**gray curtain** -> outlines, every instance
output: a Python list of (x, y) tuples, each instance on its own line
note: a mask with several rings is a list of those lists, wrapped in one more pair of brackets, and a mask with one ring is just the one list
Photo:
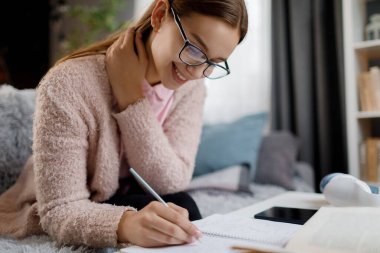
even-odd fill
[(273, 68), (272, 101), (272, 124), (273, 130), (289, 130), (300, 138), (301, 144), (299, 159), (312, 165), (315, 171), (315, 180), (317, 186), (324, 175), (334, 172), (340, 172), (347, 173), (347, 161), (345, 119), (344, 92), (342, 15), (341, 0), (272, 0), (272, 41)]

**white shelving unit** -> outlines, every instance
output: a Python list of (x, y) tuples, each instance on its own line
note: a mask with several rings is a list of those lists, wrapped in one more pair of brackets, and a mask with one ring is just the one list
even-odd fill
[(380, 40), (375, 40), (365, 41), (366, 10), (366, 2), (371, 0), (342, 0), (343, 8), (344, 40), (345, 83), (346, 93), (346, 104), (347, 136), (349, 167), (349, 173), (356, 177), (360, 177), (360, 171), (359, 148), (360, 143), (368, 137), (372, 136), (374, 124), (380, 128), (378, 124), (380, 117), (380, 112), (364, 112), (359, 110), (358, 81), (358, 76), (360, 72), (369, 70), (369, 61), (375, 59), (380, 59)]

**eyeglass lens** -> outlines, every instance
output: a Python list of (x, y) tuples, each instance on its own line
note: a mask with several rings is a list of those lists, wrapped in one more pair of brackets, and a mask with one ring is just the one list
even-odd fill
[[(180, 54), (180, 57), (183, 62), (189, 65), (196, 66), (202, 65), (203, 64), (207, 62), (207, 56), (201, 51), (197, 48), (191, 45), (192, 44), (187, 44), (183, 49)], [(205, 76), (214, 79), (222, 77), (228, 75), (228, 71), (225, 69), (217, 65), (211, 65), (209, 64), (205, 70), (204, 73)]]

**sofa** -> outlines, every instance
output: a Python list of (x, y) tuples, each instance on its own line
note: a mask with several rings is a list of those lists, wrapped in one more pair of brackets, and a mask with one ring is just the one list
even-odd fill
[[(290, 190), (310, 192), (314, 192), (314, 175), (313, 170), (308, 164), (297, 161), (298, 151), (301, 145), (297, 137), (286, 131), (263, 133), (264, 123), (267, 117), (266, 113), (262, 113), (242, 118), (233, 122), (215, 125), (204, 125), (193, 179), (187, 190), (197, 203), (203, 217), (216, 213), (226, 213), (261, 201)], [(4, 83), (0, 88), (0, 193), (4, 192), (15, 182), (26, 160), (32, 152), (32, 126), (36, 91), (32, 89), (20, 90)], [(42, 236), (32, 236), (19, 241), (5, 237), (0, 237), (0, 252), (116, 252), (115, 248), (95, 249), (84, 247), (58, 246), (48, 235)]]

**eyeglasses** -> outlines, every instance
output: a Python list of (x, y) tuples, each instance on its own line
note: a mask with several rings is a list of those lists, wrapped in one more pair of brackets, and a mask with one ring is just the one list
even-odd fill
[(176, 12), (175, 12), (173, 7), (170, 5), (171, 11), (174, 17), (175, 22), (180, 31), (181, 35), (184, 40), (184, 44), (179, 54), (180, 60), (187, 65), (192, 66), (199, 66), (203, 64), (207, 63), (207, 65), (203, 72), (204, 76), (210, 79), (218, 79), (224, 77), (229, 74), (230, 74), (230, 70), (227, 61), (222, 62), (224, 66), (213, 62), (209, 60), (207, 56), (201, 49), (194, 45), (189, 41), (181, 24), (180, 19)]

